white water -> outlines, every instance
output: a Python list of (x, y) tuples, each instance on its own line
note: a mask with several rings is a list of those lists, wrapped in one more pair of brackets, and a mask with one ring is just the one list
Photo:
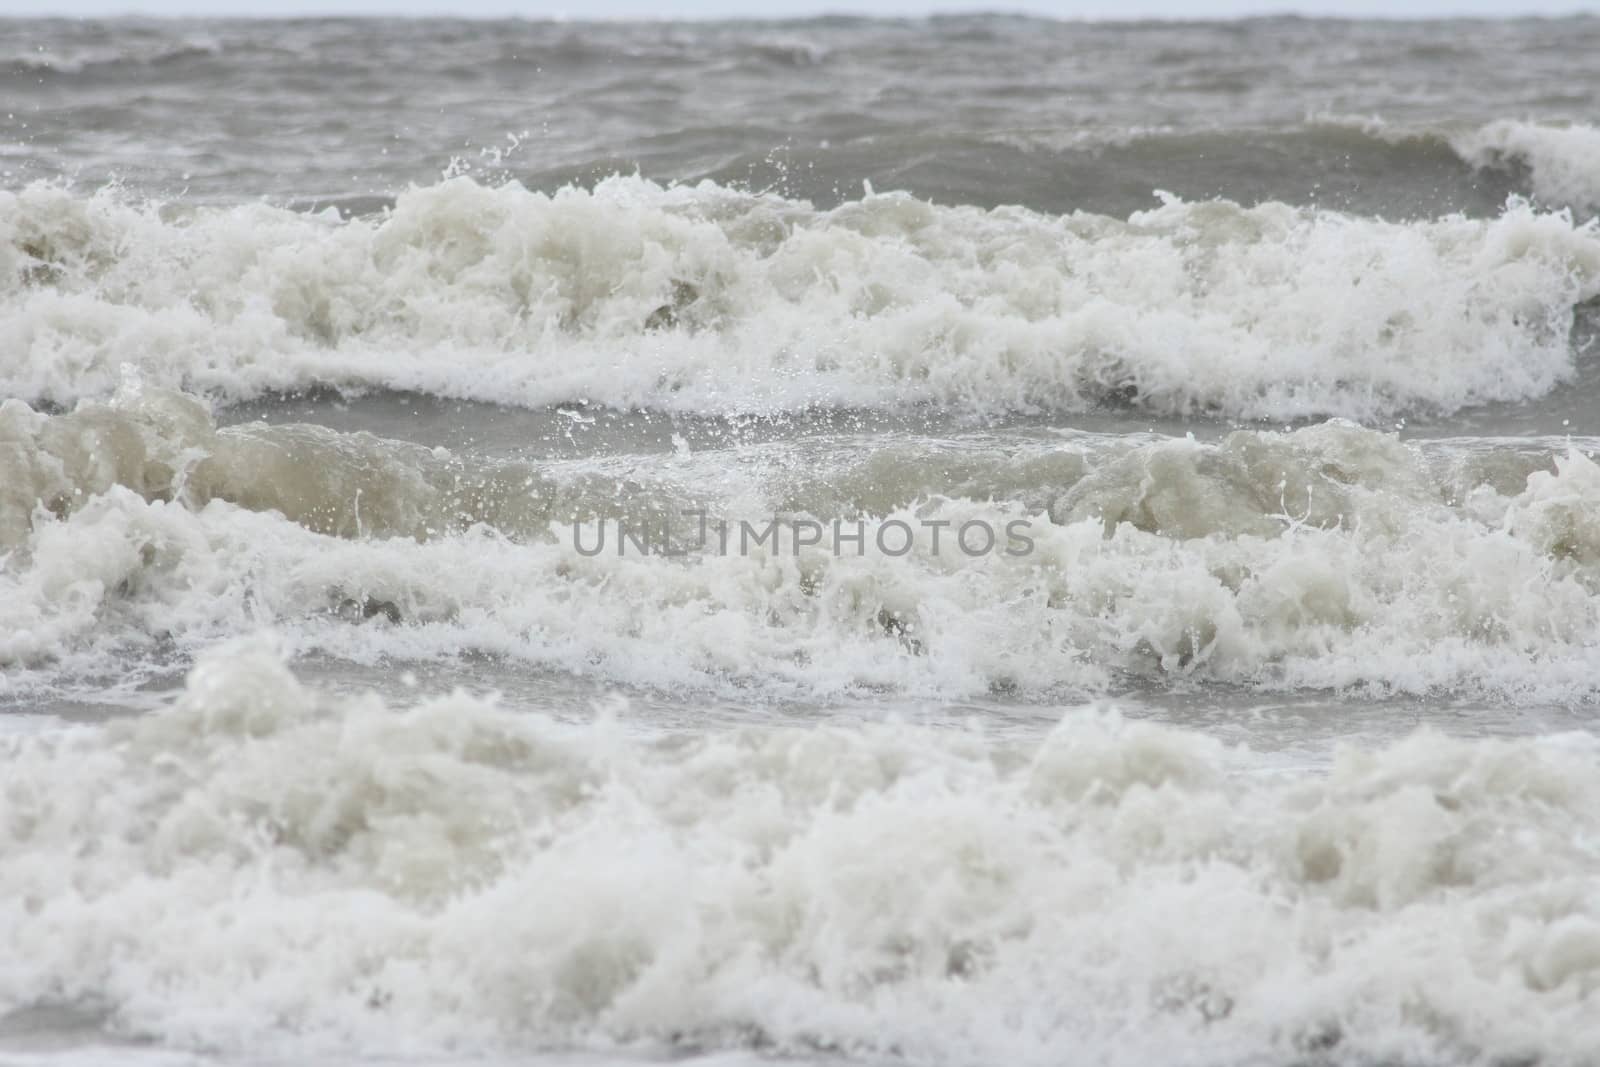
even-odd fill
[[(629, 468), (492, 463), (359, 435), (260, 425), (214, 430), (201, 409), (185, 398), (142, 392), (52, 418), (13, 403), (0, 412), (11, 500), (0, 507), (14, 552), (0, 575), (0, 659), (13, 691), (57, 687), (85, 674), (161, 669), (229, 633), (279, 626), (295, 648), (371, 662), (382, 656), (436, 661), (481, 652), (614, 683), (814, 699), (876, 690), (948, 700), (1005, 690), (1034, 695), (1101, 692), (1124, 678), (1209, 680), (1274, 691), (1337, 688), (1377, 695), (1450, 693), (1520, 702), (1589, 702), (1600, 696), (1591, 666), (1600, 635), (1600, 467), (1580, 451), (1427, 449), (1336, 421), (1286, 434), (1241, 431), (1218, 442), (1070, 438), (974, 467), (964, 487), (950, 483), (950, 461), (924, 443), (862, 461), (807, 454), (799, 444), (727, 448)], [(615, 524), (677, 509), (697, 499), (729, 521), (783, 512), (863, 524), (865, 545), (749, 544), (679, 560), (620, 547)], [(953, 532), (973, 520), (999, 531), (1023, 521), (1031, 550), (970, 555), (955, 548)], [(950, 523), (941, 549), (924, 532), (903, 557), (876, 544), (882, 521)]]
[[(402, 1065), (938, 1067), (1594, 1067), (1600, 987), (1600, 685), (1599, 186), (1593, 20), (1417, 24), (1283, 21), (1107, 25), (983, 17), (800, 25), (16, 22), (0, 54), (0, 387), (0, 1065)], [(681, 545), (686, 507), (723, 520), (863, 523), (865, 554), (783, 544), (678, 558), (617, 552), (617, 524), (671, 523)], [(1032, 551), (968, 556), (954, 530), (1025, 522)], [(899, 521), (922, 531), (904, 557), (877, 549), (873, 532)]]
[(924, 403), (972, 413), (1078, 411), (1112, 398), (1158, 414), (1200, 413), (1281, 419), (1330, 414), (1365, 419), (1540, 397), (1574, 375), (1569, 335), (1576, 306), (1600, 293), (1600, 231), (1514, 203), (1492, 222), (1452, 218), (1400, 224), (1290, 207), (1170, 202), (1128, 219), (935, 206), (900, 195), (873, 196), (830, 210), (718, 188), (664, 189), (639, 179), (607, 179), (592, 192), (568, 188), (552, 196), (460, 178), (403, 193), (387, 217), (339, 222), (258, 205), (165, 212), (103, 192), (85, 198), (39, 184), (0, 196), (0, 343), (15, 355), (0, 369), (0, 391), (60, 403), (110, 393), (129, 364), (151, 384), (190, 388), (233, 399), (321, 384), (395, 389), (530, 406), (572, 401), (695, 412), (799, 410), (813, 405), (900, 409)]
[(1591, 737), (1464, 743), (1426, 732), (1376, 752), (1343, 751), (1326, 772), (1292, 774), (1203, 737), (1080, 708), (1037, 743), (901, 725), (741, 729), (651, 740), (629, 724), (626, 706), (564, 724), (455, 695), (407, 707), (330, 699), (300, 686), (269, 650), (234, 648), (206, 661), (173, 708), (119, 723), (3, 738), (0, 1006), (91, 998), (118, 1032), (235, 1053), (258, 1049), (404, 1054), (621, 1042), (685, 1046), (758, 1038), (782, 1051), (890, 1052), (922, 1062), (1059, 1062), (1063, 1046), (1098, 1064), (1246, 1062), (1331, 1050), (1347, 1060), (1486, 1061), (1509, 1055), (1577, 1065), (1600, 1040), (1587, 999), (1600, 985), (1600, 918), (1591, 889), (1600, 833), (1600, 756)]

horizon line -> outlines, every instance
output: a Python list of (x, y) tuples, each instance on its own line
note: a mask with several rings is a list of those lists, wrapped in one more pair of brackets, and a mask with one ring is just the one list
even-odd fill
[(466, 12), (444, 9), (425, 11), (400, 10), (386, 11), (312, 6), (297, 10), (278, 10), (261, 13), (215, 13), (202, 10), (153, 11), (132, 7), (75, 14), (48, 10), (0, 12), (0, 22), (56, 22), (134, 20), (160, 21), (255, 22), (396, 20), (401, 21), (549, 23), (562, 25), (605, 24), (739, 23), (756, 25), (832, 21), (911, 22), (974, 18), (1006, 18), (1057, 23), (1127, 24), (1148, 23), (1193, 24), (1224, 24), (1276, 21), (1409, 23), (1547, 21), (1590, 19), (1600, 16), (1600, 5), (1589, 4), (1562, 10), (1540, 9), (1492, 14), (1469, 12), (1398, 13), (1391, 11), (1354, 14), (1302, 8), (1270, 9), (1223, 14), (1062, 14), (1003, 7), (939, 10), (914, 13), (870, 13), (857, 10), (822, 8), (812, 12), (770, 16), (705, 13), (657, 14), (532, 14), (506, 11)]

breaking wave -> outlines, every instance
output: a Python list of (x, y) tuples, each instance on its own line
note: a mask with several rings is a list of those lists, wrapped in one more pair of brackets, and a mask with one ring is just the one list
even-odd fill
[(1062, 1047), (1102, 1064), (1307, 1062), (1580, 1065), (1600, 1042), (1591, 1000), (1600, 982), (1600, 918), (1592, 888), (1599, 862), (1600, 758), (1590, 737), (1464, 742), (1425, 732), (1375, 751), (1343, 750), (1325, 772), (1278, 774), (1270, 761), (1200, 736), (1082, 708), (1036, 742), (901, 725), (750, 727), (653, 740), (626, 726), (627, 706), (562, 722), (458, 695), (391, 707), (375, 695), (340, 699), (300, 685), (271, 651), (245, 645), (209, 657), (172, 707), (108, 725), (5, 736), (0, 829), (0, 1011), (83, 1007), (120, 1035), (227, 1053), (414, 1055), (457, 1049), (626, 1048), (644, 1054), (742, 1050), (860, 1055), (934, 1063), (1058, 1063)]
[[(13, 402), (0, 409), (0, 528), (12, 549), (0, 574), (0, 660), (14, 689), (101, 672), (164, 669), (219, 638), (265, 625), (280, 628), (294, 647), (364, 662), (490, 654), (625, 685), (817, 697), (881, 691), (948, 698), (995, 692), (1041, 695), (1106, 691), (1132, 679), (1207, 680), (1265, 688), (1485, 694), (1514, 701), (1588, 701), (1600, 696), (1592, 668), (1600, 627), (1600, 467), (1582, 452), (1549, 445), (1424, 449), (1349, 423), (1331, 422), (1284, 434), (1241, 430), (1219, 441), (1080, 437), (1021, 451), (949, 453), (913, 442), (813, 459), (713, 450), (635, 469), (491, 459), (313, 427), (248, 425), (217, 430), (194, 400), (148, 390), (50, 417)], [(889, 523), (1025, 524), (1028, 552), (973, 555), (919, 539), (910, 553), (780, 543), (674, 558), (602, 542), (606, 522), (671, 521), (693, 506), (734, 521), (770, 514), (854, 521), (870, 533)]]
[(1362, 420), (1540, 397), (1574, 374), (1574, 310), (1600, 293), (1600, 230), (1514, 202), (1497, 219), (1394, 223), (1280, 205), (1168, 202), (1128, 219), (937, 206), (893, 193), (828, 209), (709, 185), (671, 189), (620, 177), (550, 196), (461, 178), (405, 193), (385, 215), (347, 220), (256, 205), (176, 210), (36, 185), (0, 196), (0, 340), (14, 355), (0, 369), (0, 390), (57, 405), (112, 392), (129, 364), (151, 383), (235, 399), (318, 386), (397, 389), (535, 407), (566, 401), (685, 412), (792, 411), (821, 406), (901, 410), (920, 405), (972, 413), (1070, 412), (1111, 405), (1159, 413), (1285, 419), (1336, 415)]
[(1466, 161), (1480, 167), (1522, 166), (1528, 170), (1532, 191), (1540, 200), (1553, 205), (1568, 205), (1584, 211), (1600, 211), (1600, 128), (1586, 124), (1559, 126), (1500, 120), (1452, 140), (1453, 145)]

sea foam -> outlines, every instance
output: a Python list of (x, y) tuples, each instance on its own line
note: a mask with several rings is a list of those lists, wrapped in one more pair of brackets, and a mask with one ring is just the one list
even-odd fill
[(1128, 219), (937, 206), (900, 194), (875, 195), (822, 212), (805, 203), (716, 187), (668, 188), (624, 177), (548, 195), (460, 178), (405, 192), (385, 215), (345, 220), (266, 207), (162, 208), (38, 185), (0, 196), (0, 341), (12, 354), (0, 367), (0, 390), (57, 404), (111, 393), (130, 364), (150, 382), (235, 399), (314, 386), (399, 389), (534, 407), (572, 401), (685, 412), (790, 411), (819, 406), (894, 409), (931, 405), (968, 413), (1071, 412), (1109, 404), (1164, 414), (1202, 413), (1272, 419), (1335, 415), (1367, 420), (1541, 396), (1575, 373), (1570, 336), (1576, 307), (1600, 293), (1600, 231), (1513, 201), (1498, 219), (1389, 222), (1285, 206), (1173, 201)]
[[(482, 652), (618, 684), (815, 699), (882, 691), (952, 700), (996, 691), (1032, 695), (1096, 692), (1132, 678), (1210, 680), (1276, 691), (1333, 688), (1388, 694), (1463, 693), (1519, 702), (1595, 700), (1593, 649), (1600, 640), (1600, 467), (1581, 451), (1554, 445), (1495, 450), (1425, 449), (1343, 421), (1283, 433), (1242, 430), (1213, 443), (1184, 439), (1073, 439), (1021, 455), (972, 456), (959, 483), (941, 452), (912, 448), (821, 464), (774, 445), (775, 454), (708, 450), (641, 480), (617, 478), (608, 467), (503, 462), (307, 426), (214, 427), (191, 399), (144, 391), (51, 417), (12, 402), (0, 410), (0, 522), (12, 548), (0, 569), (0, 662), (12, 687), (51, 686), (87, 671), (124, 670), (156, 650), (186, 658), (221, 637), (266, 625), (281, 628), (296, 648), (355, 659), (447, 659)], [(692, 500), (729, 522), (777, 516), (882, 525), (1025, 525), (1027, 552), (972, 555), (922, 539), (906, 555), (881, 552), (871, 531), (861, 548), (767, 543), (677, 558), (630, 549), (617, 536), (596, 554), (602, 524), (678, 515)]]
[(558, 1046), (847, 1054), (935, 1063), (1057, 1063), (1064, 1045), (1097, 1064), (1297, 1061), (1582, 1064), (1600, 1041), (1591, 1001), (1600, 985), (1600, 918), (1594, 895), (1600, 763), (1592, 738), (1458, 742), (1427, 731), (1377, 750), (1343, 749), (1325, 772), (1280, 774), (1271, 761), (1197, 735), (1080, 708), (1042, 739), (1022, 741), (900, 724), (745, 728), (654, 739), (630, 725), (626, 706), (564, 722), (457, 695), (391, 707), (375, 696), (336, 698), (301, 685), (270, 650), (238, 645), (207, 658), (172, 707), (122, 722), (0, 738), (0, 1009), (91, 1004), (115, 1033), (230, 1054), (421, 1055), (462, 1048), (511, 1054)]

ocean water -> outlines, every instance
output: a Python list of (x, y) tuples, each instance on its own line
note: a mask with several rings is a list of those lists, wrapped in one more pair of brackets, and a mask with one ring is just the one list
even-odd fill
[(773, 23), (0, 21), (0, 1062), (19, 1065), (424, 1064), (1009, 1067), (1593, 1067), (1600, 1044), (1600, 20), (1090, 24), (982, 17)]

